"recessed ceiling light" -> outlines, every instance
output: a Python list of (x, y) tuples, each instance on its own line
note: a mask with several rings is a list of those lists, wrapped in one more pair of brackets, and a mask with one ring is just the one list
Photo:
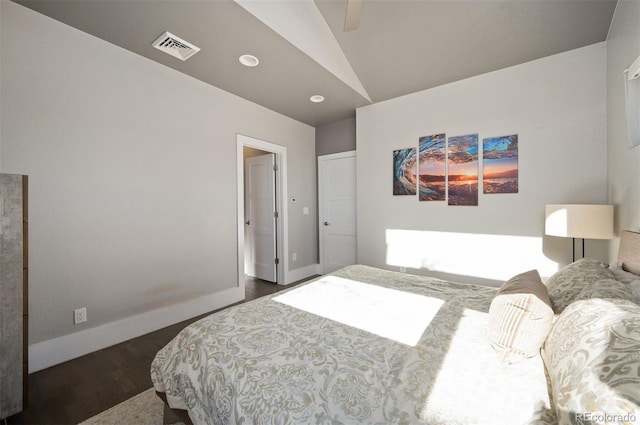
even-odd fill
[(253, 67), (258, 66), (259, 62), (258, 58), (252, 55), (246, 54), (245, 54), (239, 57), (239, 59), (240, 63), (248, 67)]
[(326, 99), (321, 95), (314, 95), (310, 97), (310, 101), (314, 103), (319, 103), (324, 101)]

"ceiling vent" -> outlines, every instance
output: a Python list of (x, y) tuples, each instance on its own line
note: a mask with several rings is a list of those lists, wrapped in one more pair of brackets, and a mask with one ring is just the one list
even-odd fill
[(184, 61), (199, 51), (201, 50), (194, 45), (168, 32), (167, 31), (152, 43), (153, 47), (175, 57)]

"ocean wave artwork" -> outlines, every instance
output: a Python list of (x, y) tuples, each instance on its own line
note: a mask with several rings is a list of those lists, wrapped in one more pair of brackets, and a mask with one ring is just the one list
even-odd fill
[(406, 149), (393, 150), (393, 195), (416, 195), (417, 179), (417, 169), (416, 148), (406, 148)]
[(468, 135), (449, 137), (448, 142), (448, 205), (457, 205), (478, 206), (478, 133)]
[(483, 194), (510, 193), (518, 193), (518, 135), (509, 135), (483, 139)]
[(446, 137), (444, 133), (419, 138), (419, 164), (418, 168), (419, 178), (419, 201), (444, 201), (446, 198)]

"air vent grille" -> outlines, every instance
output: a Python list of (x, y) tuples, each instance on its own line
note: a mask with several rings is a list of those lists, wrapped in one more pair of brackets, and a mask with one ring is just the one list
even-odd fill
[(200, 50), (200, 48), (168, 32), (166, 32), (153, 42), (153, 47), (184, 61)]

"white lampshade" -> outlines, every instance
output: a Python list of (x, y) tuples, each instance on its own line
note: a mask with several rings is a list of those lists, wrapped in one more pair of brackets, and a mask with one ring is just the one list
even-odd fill
[(568, 205), (546, 205), (545, 234), (553, 236), (578, 238), (587, 239), (611, 239), (613, 236), (613, 205), (590, 205), (570, 204)]

